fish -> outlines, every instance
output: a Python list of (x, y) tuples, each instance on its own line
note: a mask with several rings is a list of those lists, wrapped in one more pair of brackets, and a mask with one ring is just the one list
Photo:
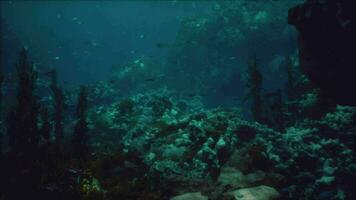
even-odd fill
[(94, 47), (98, 46), (98, 43), (94, 41), (86, 41), (85, 44), (87, 46)]
[(152, 82), (156, 80), (156, 78), (152, 77), (153, 78), (148, 78), (143, 81), (147, 82)]

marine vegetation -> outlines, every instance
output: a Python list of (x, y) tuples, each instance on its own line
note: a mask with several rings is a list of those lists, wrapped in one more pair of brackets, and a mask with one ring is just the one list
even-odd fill
[[(209, 12), (180, 18), (178, 32), (174, 42), (169, 44), (159, 41), (156, 46), (161, 49), (167, 49), (165, 60), (161, 63), (151, 56), (140, 56), (132, 52), (132, 61), (125, 61), (123, 65), (114, 65), (106, 79), (87, 83), (79, 81), (69, 86), (64, 81), (63, 71), (60, 66), (47, 69), (32, 52), (35, 48), (22, 47), (16, 60), (15, 75), (10, 72), (0, 72), (0, 127), (1, 138), (0, 167), (0, 200), (36, 199), (71, 200), (301, 200), (356, 200), (355, 182), (356, 176), (356, 110), (353, 90), (345, 86), (348, 81), (354, 80), (352, 53), (342, 47), (350, 47), (345, 39), (353, 36), (354, 21), (351, 5), (343, 1), (308, 0), (304, 3), (271, 1), (225, 1), (211, 2), (212, 8)], [(286, 23), (287, 17), (289, 22), (297, 27), (297, 32), (290, 33)], [(299, 33), (299, 45), (289, 45), (290, 37), (295, 39)], [(78, 25), (79, 19), (71, 18), (71, 23)], [(61, 64), (59, 55), (53, 58)], [(91, 48), (99, 45), (90, 41)], [(327, 27), (330, 32), (318, 30)], [(147, 36), (140, 34), (140, 40)]]
[[(2, 72), (2, 70), (0, 67), (0, 123), (1, 127), (5, 126), (3, 124), (3, 119), (2, 115), (3, 107), (2, 109), (3, 103), (3, 99), (2, 101), (3, 95), (3, 91), (2, 87), (3, 89), (4, 76)], [(0, 149), (2, 149), (3, 138), (3, 134), (4, 130), (2, 127), (0, 130)]]
[(9, 125), (8, 130), (9, 140), (9, 144), (11, 148), (14, 152), (24, 153), (33, 152), (38, 146), (39, 142), (37, 122), (37, 118), (39, 113), (38, 106), (37, 98), (34, 91), (36, 86), (37, 73), (33, 66), (30, 62), (28, 57), (27, 50), (24, 48), (20, 51), (19, 60), (17, 65), (18, 85), (17, 104), (14, 110), (10, 111), (9, 116)]
[(4, 76), (1, 70), (1, 67), (0, 70), (0, 116), (2, 113), (2, 97), (3, 93), (2, 95), (2, 89), (4, 80)]
[(40, 116), (41, 124), (40, 130), (39, 130), (42, 142), (49, 142), (51, 138), (52, 128), (49, 113), (48, 108), (44, 107), (43, 107), (40, 112)]
[(88, 153), (89, 153), (88, 141), (88, 137), (87, 133), (88, 129), (87, 114), (87, 97), (86, 90), (84, 86), (81, 86), (80, 89), (78, 97), (77, 109), (76, 118), (76, 122), (74, 127), (73, 140), (72, 139), (74, 155), (78, 158), (86, 158)]
[(252, 108), (251, 108), (253, 116), (255, 121), (262, 123), (265, 121), (263, 114), (262, 105), (262, 99), (261, 95), (262, 85), (262, 76), (257, 67), (257, 61), (256, 57), (254, 57), (249, 65), (248, 70), (249, 78), (247, 83), (248, 90), (249, 88), (248, 94), (248, 98), (249, 96), (252, 100)]
[(58, 86), (57, 75), (57, 71), (54, 69), (48, 72), (48, 74), (51, 79), (51, 84), (50, 88), (51, 88), (55, 103), (54, 108), (54, 130), (55, 140), (57, 144), (57, 145), (61, 145), (63, 140), (64, 128), (63, 121), (64, 103), (64, 95), (62, 89)]

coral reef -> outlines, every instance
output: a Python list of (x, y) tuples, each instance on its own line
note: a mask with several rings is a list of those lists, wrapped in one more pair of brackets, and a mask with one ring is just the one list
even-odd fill
[(132, 94), (146, 90), (148, 88), (157, 87), (161, 85), (163, 78), (164, 80), (163, 66), (152, 58), (143, 56), (137, 59), (130, 62), (123, 66), (113, 66), (111, 75), (108, 82), (110, 87), (114, 89), (116, 92), (119, 91), (123, 94), (127, 95), (127, 97)]
[[(202, 192), (211, 198), (218, 196), (216, 192), (221, 185), (228, 186), (228, 190), (221, 189), (223, 193), (234, 189), (251, 187), (261, 185), (267, 185), (277, 188), (284, 198), (297, 199), (318, 199), (320, 195), (325, 195), (325, 190), (331, 189), (328, 194), (331, 198), (343, 194), (353, 195), (348, 187), (338, 183), (348, 176), (352, 176), (354, 159), (352, 155), (354, 149), (352, 140), (354, 136), (353, 125), (355, 118), (355, 110), (350, 107), (338, 107), (334, 112), (330, 113), (320, 120), (305, 120), (281, 133), (268, 128), (262, 125), (242, 120), (240, 112), (234, 109), (230, 110), (218, 109), (183, 112), (177, 107), (178, 103), (170, 100), (172, 107), (165, 108), (164, 104), (160, 104), (165, 110), (164, 114), (160, 116), (153, 113), (150, 101), (156, 101), (154, 94), (134, 96), (130, 102), (134, 104), (136, 110), (128, 117), (120, 121), (114, 121), (115, 115), (106, 118), (107, 124), (111, 124), (111, 131), (123, 134), (121, 144), (123, 151), (127, 153), (133, 152), (138, 153), (151, 173), (160, 173), (160, 180), (175, 185), (172, 194), (180, 194), (185, 191), (198, 191)], [(108, 115), (114, 111), (107, 110)], [(116, 109), (113, 105), (110, 109)], [(205, 180), (204, 185), (201, 180)], [(118, 126), (114, 124), (122, 124)]]
[[(212, 15), (183, 18), (175, 43), (170, 45), (156, 44), (160, 48), (169, 47), (169, 60), (163, 66), (148, 57), (142, 57), (124, 66), (114, 66), (109, 79), (70, 90), (63, 90), (58, 83), (56, 69), (46, 72), (49, 84), (29, 61), (27, 49), (21, 50), (17, 66), (18, 89), (15, 104), (5, 103), (10, 108), (6, 119), (1, 122), (1, 131), (5, 131), (9, 148), (1, 148), (0, 161), (0, 199), (13, 200), (29, 198), (83, 200), (179, 200), (190, 199), (213, 200), (254, 199), (258, 200), (291, 199), (319, 200), (332, 199), (348, 200), (356, 199), (355, 183), (356, 173), (355, 146), (356, 130), (356, 108), (336, 103), (354, 105), (354, 100), (344, 81), (336, 82), (346, 72), (345, 81), (354, 75), (350, 65), (354, 63), (349, 52), (341, 48), (353, 31), (353, 20), (346, 1), (310, 0), (290, 10), (289, 23), (296, 25), (300, 34), (300, 57), (289, 52), (287, 58), (278, 58), (273, 50), (264, 54), (262, 62), (257, 63), (255, 56), (245, 71), (236, 67), (243, 62), (236, 60), (237, 53), (243, 58), (249, 56), (250, 52), (244, 52), (239, 48), (249, 45), (254, 46), (253, 51), (268, 51), (256, 43), (257, 39), (263, 37), (267, 46), (272, 43), (284, 44), (284, 40), (278, 43), (280, 33), (289, 30), (282, 23), (283, 15), (272, 15), (295, 3), (272, 2), (267, 6), (253, 2), (247, 5), (244, 1), (220, 1), (215, 3)], [(243, 104), (233, 102), (228, 107), (216, 97), (237, 96), (242, 102), (243, 81), (247, 83), (248, 98), (254, 120), (249, 120), (244, 116), (249, 112), (236, 106)], [(264, 66), (269, 61), (285, 69), (285, 92), (269, 85), (271, 71)], [(320, 37), (319, 27), (335, 30)], [(262, 33), (260, 30), (273, 25), (275, 32)], [(43, 101), (38, 85), (49, 93)], [(218, 101), (224, 106), (211, 107)], [(0, 73), (0, 90), (4, 79)], [(338, 40), (326, 42), (336, 35)], [(329, 56), (331, 46), (336, 53)], [(342, 68), (335, 70), (340, 63)]]
[[(292, 199), (354, 199), (355, 195), (351, 183), (355, 173), (354, 145), (356, 114), (355, 108), (340, 106), (320, 119), (305, 118), (298, 120), (286, 129), (276, 130), (259, 123), (244, 120), (240, 108), (206, 108), (199, 99), (189, 100), (182, 98), (165, 88), (139, 93), (130, 97), (104, 104), (98, 104), (105, 96), (89, 99), (85, 87), (80, 87), (78, 96), (74, 130), (72, 143), (67, 144), (72, 150), (63, 152), (48, 142), (39, 142), (38, 154), (25, 157), (12, 154), (3, 154), (1, 159), (8, 160), (1, 171), (4, 178), (1, 183), (4, 187), (5, 198), (15, 199), (20, 197), (13, 189), (17, 188), (29, 195), (36, 195), (52, 198), (60, 194), (67, 199), (180, 199), (184, 198), (213, 199), (233, 199), (248, 198), (273, 199), (279, 198)], [(51, 124), (48, 118), (48, 111), (43, 107), (38, 125), (39, 136), (47, 140)], [(16, 111), (8, 120), (8, 134), (18, 122), (10, 119), (16, 119)], [(106, 84), (101, 82), (95, 87), (99, 88)], [(69, 106), (75, 107), (73, 102), (69, 102)], [(26, 177), (21, 173), (28, 171)], [(7, 180), (13, 180), (10, 185)]]
[(292, 1), (274, 2), (258, 2), (252, 1), (248, 2), (240, 1), (216, 1), (211, 12), (206, 14), (183, 18), (175, 42), (169, 46), (169, 54), (167, 60), (166, 75), (169, 81), (169, 85), (179, 91), (190, 94), (197, 94), (203, 96), (203, 103), (209, 106), (231, 106), (242, 103), (245, 90), (244, 83), (245, 76), (248, 72), (247, 67), (242, 67), (250, 59), (251, 55), (257, 55), (261, 61), (260, 66), (261, 71), (267, 84), (267, 89), (273, 88), (275, 91), (275, 85), (279, 85), (285, 81), (284, 75), (279, 79), (273, 78), (276, 74), (275, 67), (265, 63), (273, 61), (278, 55), (283, 57), (295, 52), (295, 47), (281, 53), (278, 47), (294, 46), (290, 39), (294, 34), (290, 27), (286, 26), (285, 20), (287, 16), (286, 10), (291, 6), (297, 3)]
[[(167, 89), (153, 90), (137, 94), (130, 97), (104, 104), (95, 104), (107, 96), (99, 96), (89, 99), (85, 87), (81, 87), (78, 94), (74, 131), (70, 145), (73, 151), (63, 152), (50, 143), (51, 124), (46, 106), (41, 109), (39, 121), (36, 125), (38, 132), (38, 155), (22, 157), (7, 155), (12, 160), (4, 166), (8, 170), (20, 162), (22, 167), (11, 169), (12, 175), (16, 177), (14, 184), (4, 188), (12, 188), (20, 182), (34, 185), (26, 192), (35, 191), (42, 195), (53, 195), (61, 192), (70, 199), (152, 199), (187, 198), (190, 194), (197, 198), (222, 199), (257, 198), (273, 199), (278, 197), (292, 199), (309, 199), (338, 198), (351, 199), (355, 197), (351, 184), (344, 184), (351, 180), (355, 171), (354, 146), (356, 111), (353, 107), (340, 106), (320, 119), (302, 118), (286, 129), (271, 128), (259, 123), (244, 120), (240, 108), (219, 108), (211, 109), (205, 108), (199, 99), (188, 100)], [(7, 132), (11, 134), (16, 131), (15, 125), (20, 126), (28, 121), (17, 121), (17, 109), (9, 115)], [(22, 68), (27, 70), (23, 78), (28, 81), (33, 79), (31, 68)], [(31, 176), (24, 178), (17, 171), (28, 170)], [(106, 86), (102, 82), (90, 90)], [(250, 76), (255, 77), (255, 62)], [(13, 197), (14, 193), (7, 191), (6, 197)], [(19, 140), (22, 136), (13, 134), (14, 139)], [(27, 59), (23, 51), (21, 59)], [(69, 106), (74, 107), (74, 103), (69, 102)], [(26, 93), (33, 99), (32, 93)], [(295, 101), (301, 101), (297, 95)], [(21, 185), (21, 191), (27, 185)], [(5, 154), (1, 159), (8, 159)], [(37, 172), (38, 167), (43, 173)]]

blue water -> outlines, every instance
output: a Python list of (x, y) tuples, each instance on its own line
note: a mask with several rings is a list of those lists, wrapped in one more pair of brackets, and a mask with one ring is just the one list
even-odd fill
[[(41, 73), (53, 68), (57, 69), (61, 86), (65, 88), (72, 88), (84, 84), (90, 84), (110, 79), (114, 72), (116, 73), (132, 63), (144, 58), (160, 68), (161, 72), (156, 72), (153, 78), (164, 77), (163, 83), (151, 86), (155, 89), (164, 85), (185, 95), (201, 95), (204, 104), (211, 107), (224, 106), (232, 106), (249, 107), (244, 100), (246, 96), (246, 68), (252, 57), (257, 56), (259, 69), (263, 75), (263, 93), (274, 92), (281, 89), (284, 95), (286, 79), (285, 65), (287, 56), (297, 57), (297, 34), (295, 28), (287, 24), (287, 9), (300, 1), (289, 1), (269, 3), (257, 1), (236, 3), (242, 8), (231, 7), (228, 0), (219, 5), (212, 1), (46, 1), (1, 1), (1, 24), (2, 32), (0, 48), (2, 52), (0, 60), (4, 72), (15, 72), (18, 53), (23, 46), (29, 50), (30, 58)], [(140, 78), (137, 73), (134, 85), (129, 90), (134, 93), (135, 88), (143, 86), (142, 80), (152, 79), (152, 75)], [(226, 3), (227, 7), (222, 9), (218, 7)], [(207, 19), (207, 26), (203, 25)]]
[[(184, 199), (184, 195), (213, 200), (241, 198), (256, 199), (302, 199), (309, 200), (326, 199), (355, 200), (355, 187), (356, 169), (355, 150), (356, 110), (353, 96), (354, 64), (353, 54), (347, 50), (351, 43), (354, 21), (351, 7), (344, 1), (305, 0), (305, 4), (300, 0), (240, 0), (192, 1), (178, 0), (76, 1), (72, 0), (0, 1), (0, 200), (32, 199), (115, 200), (168, 200)], [(326, 33), (320, 30), (326, 27), (331, 31)]]
[(64, 81), (76, 85), (84, 83), (89, 83), (106, 78), (113, 65), (122, 65), (134, 59), (142, 57), (143, 55), (153, 57), (163, 63), (167, 49), (157, 48), (155, 44), (160, 42), (169, 43), (174, 42), (181, 18), (207, 12), (211, 6), (211, 2), (201, 2), (197, 3), (186, 1), (179, 2), (171, 1), (82, 1), (0, 1), (2, 37), (1, 49), (3, 53), (1, 57), (1, 64), (7, 69), (14, 68), (18, 52), (21, 46), (25, 46), (29, 48), (31, 56), (39, 68), (57, 68)]

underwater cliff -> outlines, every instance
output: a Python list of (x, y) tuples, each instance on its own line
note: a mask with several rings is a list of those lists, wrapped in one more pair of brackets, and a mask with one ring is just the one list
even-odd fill
[[(356, 200), (355, 184), (356, 174), (356, 110), (354, 45), (355, 25), (355, 6), (347, 1), (338, 0), (274, 1), (225, 1), (129, 1), (125, 2), (75, 1), (41, 2), (7, 1), (0, 2), (1, 13), (0, 118), (0, 200), (38, 199), (71, 200), (282, 200)], [(92, 35), (93, 39), (78, 47), (87, 34)], [(29, 26), (45, 28), (28, 30)], [(59, 43), (60, 50), (53, 49)]]

